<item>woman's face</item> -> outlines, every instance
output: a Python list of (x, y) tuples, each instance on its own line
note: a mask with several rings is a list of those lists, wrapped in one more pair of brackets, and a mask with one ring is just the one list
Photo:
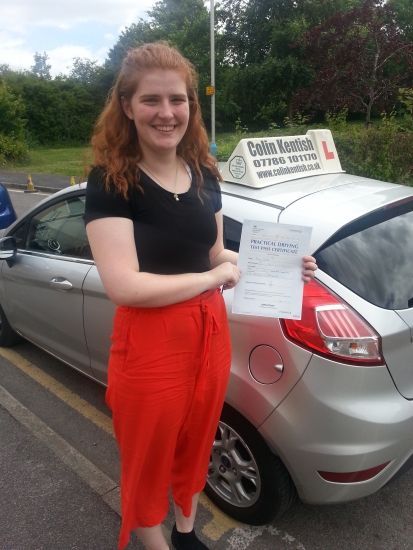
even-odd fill
[(125, 113), (135, 124), (137, 130), (139, 143), (142, 149), (143, 155), (152, 152), (159, 154), (175, 150), (185, 133), (189, 122), (189, 105), (185, 81), (179, 72), (171, 70), (154, 69), (145, 71), (141, 74), (137, 90), (129, 101), (122, 97), (122, 105)]

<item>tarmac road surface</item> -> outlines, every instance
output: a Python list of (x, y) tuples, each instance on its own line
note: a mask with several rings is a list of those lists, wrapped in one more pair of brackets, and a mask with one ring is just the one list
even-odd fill
[[(69, 186), (71, 178), (68, 176), (61, 176), (45, 174), (40, 174), (30, 173), (32, 181), (35, 188), (43, 192), (54, 192)], [(23, 190), (27, 189), (28, 177), (27, 173), (8, 172), (0, 171), (0, 182), (4, 184), (9, 188), (14, 188)], [(77, 178), (75, 183), (78, 183)]]

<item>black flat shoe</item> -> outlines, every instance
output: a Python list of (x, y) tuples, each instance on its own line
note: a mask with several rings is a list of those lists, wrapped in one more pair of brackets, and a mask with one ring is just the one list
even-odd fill
[(177, 550), (209, 550), (207, 546), (200, 541), (195, 534), (194, 529), (189, 533), (182, 533), (178, 532), (176, 528), (176, 524), (174, 524), (171, 536), (171, 540), (173, 547)]

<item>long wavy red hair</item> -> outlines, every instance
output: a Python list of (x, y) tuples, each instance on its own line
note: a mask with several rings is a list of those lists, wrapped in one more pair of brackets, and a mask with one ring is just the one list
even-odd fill
[(106, 187), (113, 186), (127, 198), (129, 186), (139, 186), (139, 171), (136, 164), (143, 158), (135, 125), (125, 114), (122, 107), (121, 98), (124, 97), (127, 101), (131, 99), (138, 87), (139, 78), (143, 71), (154, 69), (173, 70), (180, 73), (186, 84), (190, 115), (187, 129), (176, 151), (198, 175), (201, 187), (203, 180), (202, 167), (206, 167), (221, 181), (215, 158), (210, 155), (208, 136), (201, 115), (197, 94), (197, 76), (193, 65), (174, 48), (169, 46), (165, 41), (147, 44), (129, 51), (124, 60), (114, 87), (110, 93), (106, 107), (97, 121), (91, 141), (93, 156), (93, 166), (104, 167), (106, 174)]

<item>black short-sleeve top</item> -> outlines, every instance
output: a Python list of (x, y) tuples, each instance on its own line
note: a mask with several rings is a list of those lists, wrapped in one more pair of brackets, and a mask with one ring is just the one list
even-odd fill
[(95, 166), (89, 174), (86, 192), (86, 200), (84, 220), (86, 224), (93, 220), (108, 217), (124, 217), (132, 220), (140, 271), (159, 274), (174, 274), (202, 272), (210, 270), (209, 252), (217, 238), (217, 227), (215, 215), (222, 208), (220, 187), (216, 178), (209, 170), (203, 169), (204, 182), (199, 197), (198, 190), (198, 176), (192, 171), (192, 185), (187, 192), (178, 195), (179, 201), (175, 201), (174, 194), (162, 188), (141, 170), (139, 185), (143, 188), (143, 193), (135, 186), (130, 187), (128, 199), (113, 190), (107, 191), (104, 184), (105, 174), (101, 168)]

